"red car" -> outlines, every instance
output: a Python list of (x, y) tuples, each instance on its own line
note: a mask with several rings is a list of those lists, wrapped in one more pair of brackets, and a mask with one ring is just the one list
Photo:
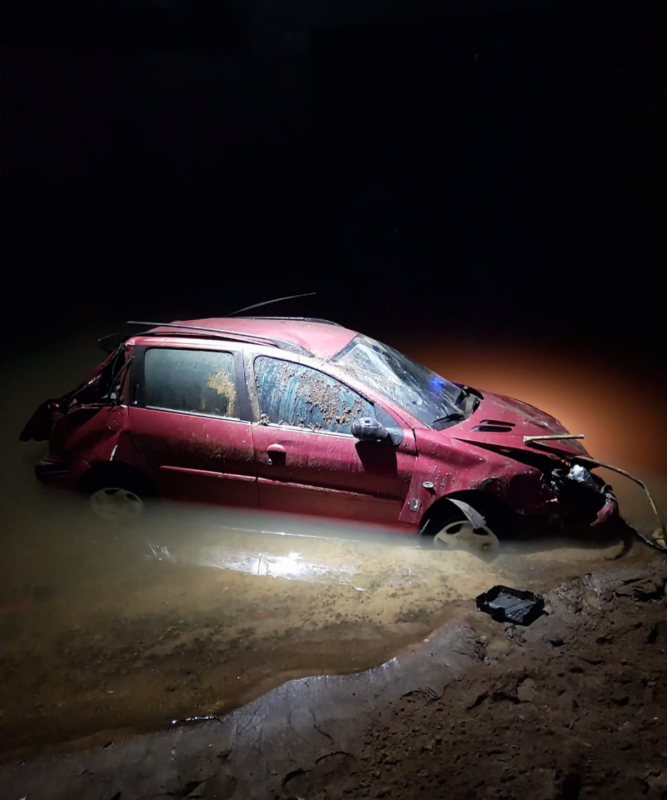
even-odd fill
[(443, 544), (473, 543), (483, 547), (497, 543), (497, 534), (516, 515), (601, 522), (617, 515), (617, 502), (610, 488), (588, 470), (596, 465), (579, 441), (555, 419), (524, 402), (452, 382), (378, 341), (330, 322), (305, 318), (211, 318), (166, 324), (142, 323), (149, 330), (117, 340), (109, 355), (86, 382), (59, 399), (44, 402), (20, 435), (23, 440), (49, 440), (49, 454), (35, 467), (39, 479), (88, 493), (92, 507), (104, 516), (136, 514), (147, 496), (175, 498), (254, 508), (329, 515), (393, 525)]

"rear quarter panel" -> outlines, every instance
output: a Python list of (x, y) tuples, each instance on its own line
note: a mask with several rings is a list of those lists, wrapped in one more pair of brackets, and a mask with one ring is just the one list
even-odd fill
[(86, 471), (95, 464), (114, 461), (127, 464), (145, 472), (145, 463), (133, 440), (129, 430), (128, 411), (126, 406), (103, 407), (82, 407), (71, 411), (57, 422), (51, 434), (50, 455), (65, 458), (71, 469), (70, 482), (75, 489)]

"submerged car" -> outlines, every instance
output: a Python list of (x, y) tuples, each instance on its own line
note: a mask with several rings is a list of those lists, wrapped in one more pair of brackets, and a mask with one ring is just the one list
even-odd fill
[(524, 402), (450, 381), (394, 349), (367, 336), (324, 320), (280, 317), (233, 317), (159, 323), (137, 323), (148, 330), (115, 339), (108, 356), (84, 383), (59, 399), (44, 401), (23, 430), (21, 440), (49, 440), (48, 454), (35, 467), (40, 480), (86, 493), (94, 510), (107, 517), (137, 514), (147, 497), (172, 498), (254, 508), (326, 515), (392, 525), (442, 545), (474, 544), (482, 548), (497, 544), (499, 536), (517, 516), (601, 523), (618, 515), (617, 501), (609, 486), (590, 471), (595, 465), (577, 436), (570, 434), (556, 419)]

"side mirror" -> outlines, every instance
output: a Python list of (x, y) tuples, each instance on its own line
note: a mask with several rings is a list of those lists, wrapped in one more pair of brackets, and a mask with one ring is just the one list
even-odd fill
[(370, 417), (362, 417), (357, 419), (352, 423), (351, 432), (354, 437), (362, 441), (382, 441), (390, 438), (389, 432), (377, 419)]

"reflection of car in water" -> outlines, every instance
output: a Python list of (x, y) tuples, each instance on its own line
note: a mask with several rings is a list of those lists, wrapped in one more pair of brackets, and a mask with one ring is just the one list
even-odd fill
[(523, 402), (448, 381), (386, 345), (327, 321), (287, 318), (218, 318), (162, 325), (122, 339), (86, 383), (57, 400), (45, 401), (25, 427), (21, 439), (49, 440), (49, 453), (35, 468), (40, 479), (89, 493), (92, 506), (104, 516), (137, 513), (145, 496), (161, 496), (247, 507), (338, 516), (395, 525), (447, 545), (465, 541), (485, 547), (496, 542), (498, 533), (516, 514), (599, 523), (617, 514), (617, 501), (605, 483), (588, 470), (595, 465), (580, 442), (552, 417)]

